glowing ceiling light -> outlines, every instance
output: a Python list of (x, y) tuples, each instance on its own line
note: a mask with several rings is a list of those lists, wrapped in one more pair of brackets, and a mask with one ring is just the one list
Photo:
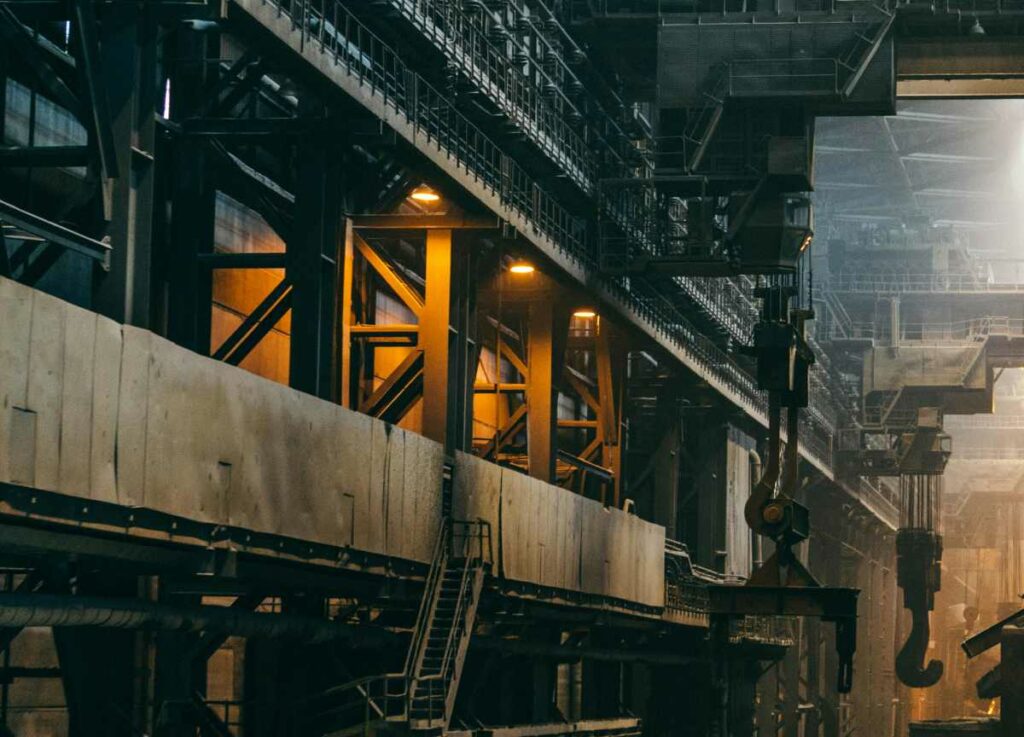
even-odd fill
[(418, 202), (431, 204), (440, 201), (441, 197), (436, 191), (425, 185), (421, 185), (412, 190), (409, 196), (412, 199)]
[(576, 310), (573, 314), (574, 318), (586, 319), (590, 319), (596, 317), (596, 313), (593, 309), (587, 308), (582, 308)]
[(509, 268), (510, 272), (516, 274), (529, 274), (535, 272), (535, 267), (528, 262), (520, 260), (512, 263)]

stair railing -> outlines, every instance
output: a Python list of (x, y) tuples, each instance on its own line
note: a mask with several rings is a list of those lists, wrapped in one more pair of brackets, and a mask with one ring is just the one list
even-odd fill
[(424, 586), (424, 595), (421, 601), (403, 671), (408, 676), (414, 676), (420, 670), (427, 638), (443, 580), (443, 573), (448, 559), (449, 543), (451, 539), (450, 527), (446, 519), (442, 521), (432, 554), (431, 565)]
[(293, 705), (285, 734), (292, 735), (310, 734), (310, 727), (318, 727), (324, 734), (339, 731), (341, 725), (358, 729), (364, 737), (369, 737), (374, 722), (391, 721), (406, 721), (408, 713), (409, 680), (405, 673), (391, 673), (380, 675), (364, 676), (303, 698)]
[[(454, 705), (457, 688), (450, 688), (461, 666), (460, 660), (464, 657), (464, 638), (469, 634), (475, 615), (480, 582), (485, 567), (493, 560), (489, 522), (481, 521), (452, 521), (452, 559), (462, 558), (459, 590), (453, 611), (452, 626), (447, 635), (438, 673), (415, 679), (414, 691), (411, 696), (425, 710), (428, 722), (434, 724), (439, 719), (446, 728)], [(420, 692), (425, 687), (426, 695)]]

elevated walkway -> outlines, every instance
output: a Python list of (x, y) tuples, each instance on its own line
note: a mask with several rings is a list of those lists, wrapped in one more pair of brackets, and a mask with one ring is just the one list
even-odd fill
[[(750, 376), (726, 352), (695, 328), (667, 298), (628, 290), (617, 281), (600, 278), (598, 264), (585, 239), (585, 224), (564, 208), (553, 195), (543, 189), (454, 106), (446, 96), (429, 85), (339, 3), (331, 3), (339, 18), (326, 23), (305, 3), (291, 4), (274, 0), (231, 0), (228, 4), (228, 17), (243, 21), (274, 38), (330, 84), (362, 105), (546, 256), (569, 276), (585, 286), (596, 300), (659, 345), (668, 354), (760, 424), (767, 427), (766, 401)], [(831, 479), (828, 450), (801, 446), (801, 455)]]
[(964, 296), (985, 295), (1017, 295), (1024, 294), (1024, 283), (1008, 282), (987, 282), (969, 274), (904, 274), (840, 273), (830, 277), (825, 285), (825, 292), (859, 294), (895, 294), (948, 295)]
[[(666, 539), (664, 527), (462, 452), (447, 466), (442, 447), (434, 441), (181, 348), (144, 330), (121, 325), (14, 282), (0, 278), (0, 495), (0, 546), (21, 552), (72, 553), (128, 563), (239, 577), (259, 566), (301, 566), (306, 575), (400, 578), (426, 581), (422, 647), (398, 682), (379, 684), (387, 695), (400, 685), (423, 702), (428, 714), (451, 712), (449, 700), (480, 596), (513, 597), (545, 606), (571, 607), (605, 621), (626, 617), (648, 624), (708, 627), (708, 587), (731, 583), (693, 566), (684, 548)], [(443, 524), (444, 475), (450, 474), (451, 515), (462, 523)]]

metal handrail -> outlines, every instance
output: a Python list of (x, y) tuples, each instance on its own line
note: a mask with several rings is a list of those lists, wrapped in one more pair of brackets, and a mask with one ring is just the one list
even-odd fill
[(1024, 283), (1014, 282), (990, 282), (970, 273), (942, 273), (920, 274), (880, 273), (856, 273), (841, 272), (831, 275), (826, 284), (826, 291), (864, 293), (947, 293), (951, 292), (966, 293), (1024, 293)]
[[(456, 555), (461, 554), (463, 560), (459, 590), (452, 616), (452, 625), (445, 643), (441, 665), (437, 673), (421, 677), (416, 680), (417, 691), (422, 684), (427, 684), (428, 694), (423, 698), (417, 693), (412, 694), (413, 700), (422, 705), (426, 700), (429, 715), (433, 718), (438, 698), (442, 705), (441, 718), (447, 713), (450, 696), (448, 690), (461, 640), (465, 633), (465, 622), (473, 584), (472, 571), (491, 561), (490, 523), (484, 520), (467, 521), (452, 520), (453, 540), (462, 540), (462, 549), (455, 548)], [(472, 554), (475, 541), (476, 555)], [(464, 530), (463, 534), (458, 534), (457, 530)], [(435, 683), (439, 688), (435, 694)]]
[[(369, 736), (371, 723), (378, 720), (392, 721), (406, 719), (408, 714), (409, 676), (403, 673), (390, 673), (361, 677), (300, 699), (291, 706), (290, 717), (295, 726), (307, 725), (312, 722), (346, 714), (361, 715), (364, 737)], [(336, 702), (342, 697), (354, 693), (356, 699), (319, 708), (318, 703), (329, 699)], [(397, 690), (391, 687), (398, 683)]]
[[(1024, 319), (1001, 316), (986, 316), (958, 321), (927, 323), (905, 323), (900, 326), (899, 339), (900, 344), (962, 344), (971, 345), (992, 336), (1011, 337), (1024, 337)], [(850, 324), (851, 336), (864, 339), (892, 339), (890, 326), (866, 322), (854, 322)]]
[[(732, 60), (728, 66), (728, 96), (757, 95), (820, 94), (838, 95), (839, 91), (839, 64), (835, 58), (787, 58), (783, 59), (764, 59)], [(793, 85), (794, 80), (800, 81), (800, 85)]]
[(449, 525), (442, 521), (432, 554), (430, 570), (424, 584), (424, 595), (421, 601), (413, 631), (413, 637), (407, 654), (403, 672), (410, 675), (418, 662), (425, 639), (431, 605), (446, 559), (449, 540)]

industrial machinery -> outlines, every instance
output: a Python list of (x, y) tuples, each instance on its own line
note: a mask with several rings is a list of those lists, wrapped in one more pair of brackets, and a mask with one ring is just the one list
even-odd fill
[(656, 222), (648, 224), (649, 237), (643, 247), (621, 252), (622, 240), (602, 240), (602, 264), (605, 272), (686, 276), (714, 276), (791, 274), (796, 271), (801, 257), (813, 241), (813, 206), (807, 192), (812, 189), (812, 161), (808, 137), (774, 137), (769, 138), (766, 171), (754, 181), (724, 196), (713, 196), (703, 178), (666, 176), (624, 183), (618, 181), (604, 182), (611, 198), (617, 189), (634, 193), (637, 188), (646, 188), (645, 198), (661, 204), (650, 211), (659, 214)]
[[(761, 319), (755, 327), (753, 345), (746, 351), (757, 358), (757, 379), (759, 388), (768, 392), (769, 450), (764, 470), (745, 506), (745, 518), (754, 532), (772, 539), (776, 550), (742, 587), (725, 587), (711, 592), (712, 612), (729, 615), (768, 613), (801, 616), (813, 616), (836, 623), (836, 647), (839, 659), (836, 689), (841, 693), (849, 692), (852, 686), (852, 663), (856, 645), (857, 589), (822, 587), (792, 549), (809, 537), (809, 512), (795, 497), (798, 480), (798, 447), (799, 409), (808, 404), (808, 372), (815, 358), (804, 337), (805, 322), (813, 317), (813, 310), (789, 308), (789, 303), (797, 289), (790, 284), (776, 283), (754, 292), (762, 301)], [(782, 450), (782, 410), (786, 408), (786, 447)]]
[(912, 622), (910, 634), (895, 658), (895, 673), (904, 684), (917, 688), (925, 688), (935, 685), (943, 674), (943, 663), (937, 659), (924, 663), (930, 639), (929, 613), (934, 609), (935, 594), (941, 587), (942, 538), (939, 532), (941, 508), (942, 476), (949, 453), (942, 446), (941, 416), (936, 409), (919, 410), (917, 431), (909, 435), (900, 466), (900, 527), (897, 533), (897, 584), (903, 591), (904, 607), (911, 612)]

